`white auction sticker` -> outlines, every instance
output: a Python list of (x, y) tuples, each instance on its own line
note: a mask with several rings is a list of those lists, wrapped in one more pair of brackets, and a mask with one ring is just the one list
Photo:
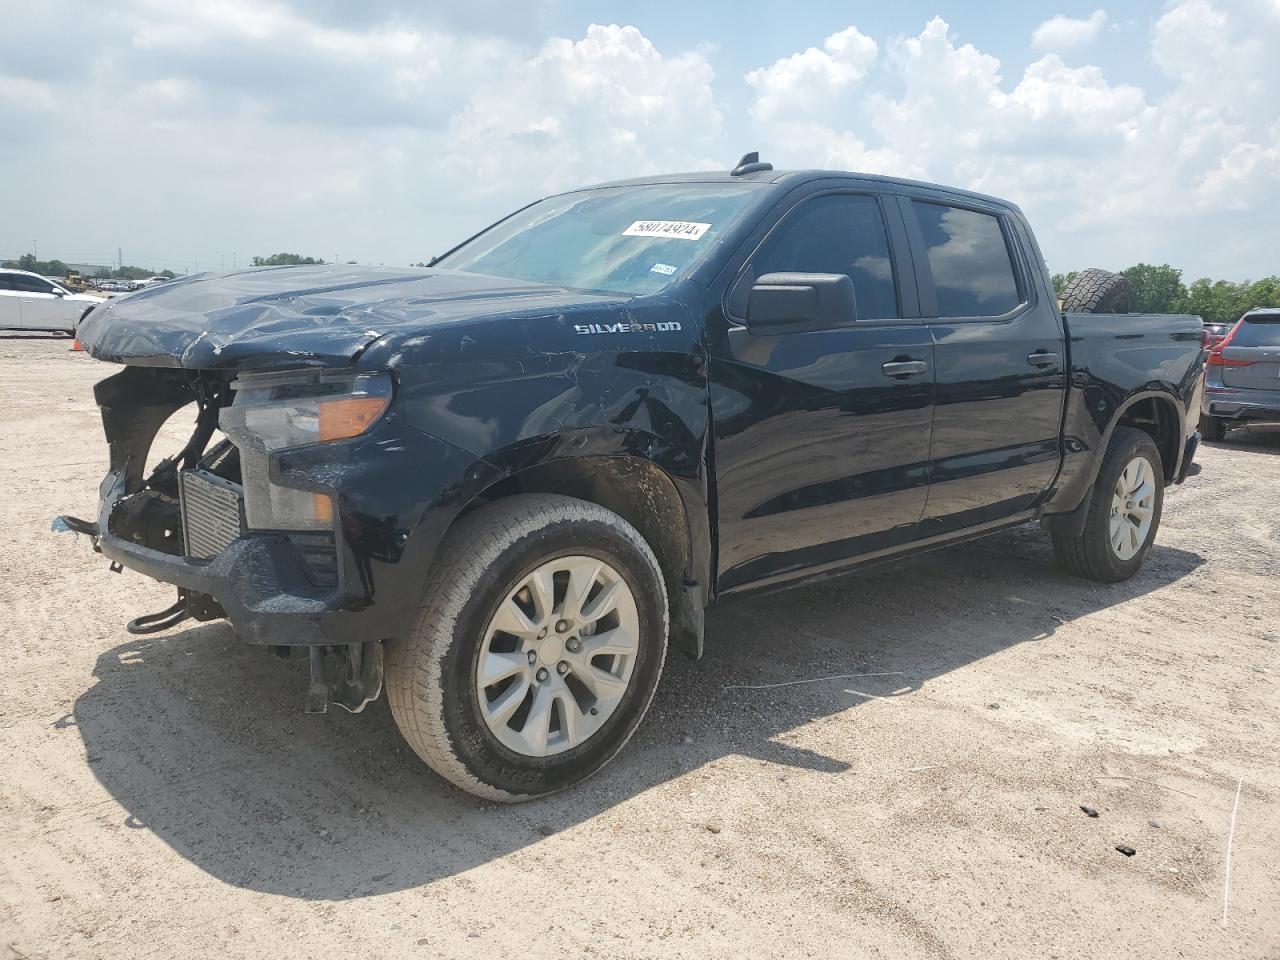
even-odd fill
[(654, 264), (650, 269), (650, 272), (663, 275), (670, 276), (677, 272), (677, 266), (659, 262)]
[(712, 224), (699, 222), (652, 220), (637, 220), (622, 232), (624, 236), (653, 237), (668, 239), (699, 240)]

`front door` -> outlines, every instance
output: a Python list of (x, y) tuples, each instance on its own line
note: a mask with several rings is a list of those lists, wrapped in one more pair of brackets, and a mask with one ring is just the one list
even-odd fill
[[(893, 548), (912, 539), (925, 504), (932, 391), (932, 349), (928, 329), (917, 319), (903, 317), (901, 285), (915, 282), (893, 251), (906, 243), (897, 220), (897, 244), (891, 245), (881, 198), (869, 193), (831, 192), (803, 199), (771, 230), (745, 264), (727, 299), (729, 325), (724, 338), (713, 338), (710, 380), (718, 506), (718, 580), (720, 592), (789, 578), (847, 562), (851, 557)], [(857, 319), (839, 328), (763, 336), (733, 322), (745, 318), (745, 303), (753, 277), (782, 272), (846, 274), (854, 281)]]
[(927, 538), (1012, 518), (1036, 506), (1056, 476), (1061, 457), (1061, 427), (1066, 391), (1066, 357), (1061, 316), (1049, 292), (1038, 289), (1036, 263), (1007, 213), (1000, 209), (903, 198), (901, 204), (915, 251), (922, 313), (926, 314), (935, 349), (936, 391), (930, 459), (930, 490), (919, 536)]
[(22, 328), (32, 330), (71, 330), (73, 325), (74, 305), (68, 303), (54, 292), (57, 288), (50, 282), (39, 277), (13, 273), (10, 277), (21, 296)]

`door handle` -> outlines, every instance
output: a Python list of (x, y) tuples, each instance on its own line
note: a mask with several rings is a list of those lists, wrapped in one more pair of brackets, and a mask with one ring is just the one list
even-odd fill
[(1028, 355), (1027, 361), (1030, 365), (1041, 368), (1055, 367), (1060, 365), (1060, 354), (1039, 350)]
[(885, 376), (897, 379), (904, 379), (925, 374), (928, 370), (928, 364), (923, 361), (915, 360), (886, 362), (882, 366), (882, 372)]

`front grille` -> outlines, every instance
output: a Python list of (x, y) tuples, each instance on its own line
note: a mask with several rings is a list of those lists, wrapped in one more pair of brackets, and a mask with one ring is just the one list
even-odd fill
[(242, 534), (243, 527), (243, 504), (240, 486), (213, 474), (200, 470), (187, 470), (180, 473), (180, 497), (182, 510), (185, 550), (188, 556), (205, 559), (214, 558)]

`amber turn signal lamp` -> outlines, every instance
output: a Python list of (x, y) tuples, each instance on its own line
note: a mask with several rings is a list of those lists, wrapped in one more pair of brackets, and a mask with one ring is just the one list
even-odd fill
[(322, 442), (346, 439), (360, 435), (381, 417), (390, 403), (390, 395), (382, 396), (355, 396), (325, 401), (319, 404), (318, 440)]

